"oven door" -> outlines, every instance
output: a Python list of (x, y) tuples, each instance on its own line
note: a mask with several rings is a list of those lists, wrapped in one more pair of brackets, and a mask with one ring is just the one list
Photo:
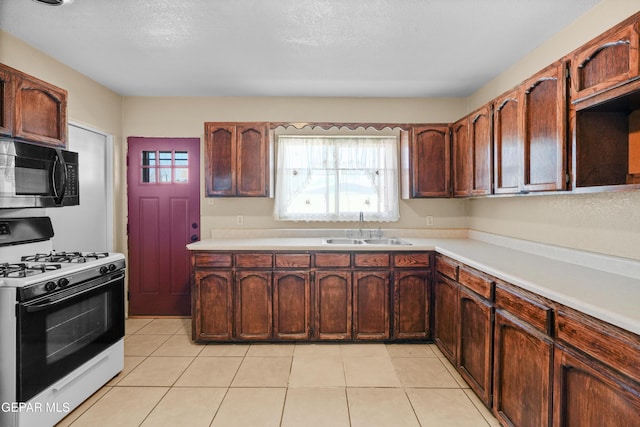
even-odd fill
[(31, 301), (18, 304), (17, 315), (17, 401), (26, 401), (112, 345), (124, 336), (124, 272), (113, 275), (99, 278), (52, 296), (47, 296)]

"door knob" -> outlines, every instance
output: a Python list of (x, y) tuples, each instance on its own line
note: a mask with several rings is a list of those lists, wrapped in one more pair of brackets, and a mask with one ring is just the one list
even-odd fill
[(191, 225), (193, 229), (197, 229), (198, 228), (198, 224), (194, 222), (195, 223), (191, 223), (193, 224)]
[(198, 240), (198, 236), (194, 234), (195, 235), (192, 235), (190, 240), (192, 241), (190, 242), (196, 242)]

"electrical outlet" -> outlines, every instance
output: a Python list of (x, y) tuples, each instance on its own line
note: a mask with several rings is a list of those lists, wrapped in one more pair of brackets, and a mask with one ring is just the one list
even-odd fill
[(426, 216), (426, 225), (429, 226), (433, 226), (434, 222), (433, 221), (433, 216), (429, 215), (430, 216)]
[(212, 198), (208, 198), (207, 200), (207, 204), (210, 206), (214, 205), (214, 199)]
[(237, 215), (236, 220), (236, 224), (239, 225), (243, 225), (244, 223), (244, 216), (242, 215)]

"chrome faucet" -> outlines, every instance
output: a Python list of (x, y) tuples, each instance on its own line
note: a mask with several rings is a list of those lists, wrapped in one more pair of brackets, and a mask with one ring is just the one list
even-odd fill
[(363, 211), (360, 211), (359, 216), (359, 237), (362, 238), (363, 236), (364, 220), (364, 216)]

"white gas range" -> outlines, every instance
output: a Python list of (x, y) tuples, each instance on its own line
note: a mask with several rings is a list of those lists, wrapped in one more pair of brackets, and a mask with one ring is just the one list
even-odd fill
[(124, 292), (125, 260), (122, 254), (102, 252), (96, 253), (56, 252), (51, 249), (52, 226), (48, 217), (0, 219), (0, 350), (0, 426), (9, 427), (53, 426), (61, 419), (122, 370), (124, 361)]

